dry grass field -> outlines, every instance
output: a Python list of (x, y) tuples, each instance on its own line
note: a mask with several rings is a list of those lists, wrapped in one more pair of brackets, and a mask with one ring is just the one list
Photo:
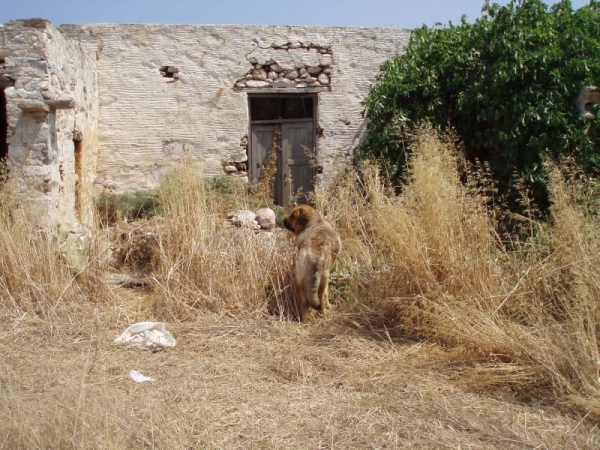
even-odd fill
[[(244, 187), (227, 199), (202, 183), (196, 167), (186, 167), (166, 179), (160, 189), (162, 217), (97, 229), (87, 248), (88, 263), (82, 270), (69, 266), (53, 237), (36, 230), (19, 215), (6, 192), (0, 202), (0, 449), (95, 448), (290, 448), (315, 449), (382, 448), (600, 448), (599, 326), (600, 322), (600, 226), (594, 197), (566, 163), (547, 167), (552, 203), (551, 215), (543, 224), (523, 215), (521, 237), (499, 235), (502, 212), (487, 207), (493, 188), (485, 170), (465, 164), (451, 139), (441, 140), (426, 130), (421, 133), (402, 194), (395, 196), (373, 166), (338, 174), (330, 184), (317, 190), (314, 202), (341, 235), (344, 247), (331, 282), (332, 310), (325, 316), (315, 314), (308, 325), (297, 324), (292, 281), (293, 241), (282, 228), (268, 236), (229, 226), (224, 219), (229, 211), (247, 206), (250, 200)], [(112, 346), (112, 341), (130, 324), (145, 320), (165, 321), (177, 340), (177, 347), (156, 353)], [(149, 285), (128, 287), (106, 281), (138, 273)], [(132, 368), (156, 379), (153, 383), (134, 383), (126, 377)]]

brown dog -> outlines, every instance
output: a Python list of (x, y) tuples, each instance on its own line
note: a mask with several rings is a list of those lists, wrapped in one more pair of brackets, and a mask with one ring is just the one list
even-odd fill
[(300, 300), (300, 321), (305, 323), (308, 308), (312, 307), (318, 310), (325, 310), (329, 308), (328, 293), (328, 288), (330, 272), (341, 250), (341, 242), (339, 237), (333, 229), (324, 219), (320, 212), (307, 205), (301, 205), (295, 207), (289, 215), (283, 222), (285, 227), (296, 235), (296, 243), (298, 250), (295, 266), (296, 285)]

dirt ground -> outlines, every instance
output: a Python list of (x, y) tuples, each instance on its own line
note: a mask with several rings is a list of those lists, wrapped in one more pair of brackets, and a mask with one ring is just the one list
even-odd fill
[[(303, 325), (262, 315), (244, 317), (203, 313), (195, 323), (167, 324), (177, 340), (177, 347), (156, 353), (112, 346), (112, 341), (128, 324), (149, 318), (141, 316), (144, 292), (112, 286), (122, 292), (123, 303), (97, 310), (85, 320), (49, 322), (29, 316), (3, 321), (0, 337), (0, 449), (35, 448), (148, 448), (177, 449), (200, 448), (279, 448), (320, 449), (379, 448), (471, 448), (475, 449), (512, 448), (600, 448), (600, 434), (595, 424), (546, 405), (518, 403), (513, 397), (495, 398), (471, 391), (462, 370), (451, 365), (448, 353), (433, 344), (404, 340), (382, 330), (364, 330), (331, 316)], [(132, 368), (156, 379), (155, 383), (135, 383), (127, 379)]]

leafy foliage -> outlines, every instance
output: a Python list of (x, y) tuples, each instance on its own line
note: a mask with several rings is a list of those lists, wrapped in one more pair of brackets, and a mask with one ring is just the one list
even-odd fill
[(543, 181), (542, 158), (546, 155), (574, 154), (589, 175), (600, 170), (600, 142), (587, 137), (587, 124), (578, 114), (573, 102), (582, 86), (600, 83), (600, 1), (591, 0), (588, 6), (574, 10), (569, 0), (561, 1), (549, 8), (540, 0), (514, 0), (506, 6), (484, 3), (481, 17), (471, 24), (464, 17), (461, 24), (430, 28), (424, 27), (414, 30), (406, 53), (386, 62), (379, 77), (364, 102), (366, 116), (370, 119), (367, 137), (361, 149), (362, 156), (382, 158), (396, 183), (402, 178), (407, 151), (411, 152), (410, 134), (421, 122), (431, 122), (439, 132), (452, 127), (463, 142), (468, 156), (489, 162), (502, 191), (507, 191), (515, 176), (522, 177), (533, 187), (536, 199), (543, 204), (546, 196)]
[(111, 225), (120, 220), (127, 220), (148, 219), (153, 216), (162, 214), (162, 209), (158, 192), (155, 190), (149, 190), (145, 191), (138, 191), (133, 193), (115, 194), (106, 194), (99, 197), (96, 206), (100, 220), (103, 225)]

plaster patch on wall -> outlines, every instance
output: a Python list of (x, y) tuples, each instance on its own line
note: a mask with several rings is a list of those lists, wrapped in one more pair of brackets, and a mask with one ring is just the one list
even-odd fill
[(164, 154), (172, 158), (180, 160), (184, 158), (187, 155), (192, 155), (199, 152), (198, 146), (194, 143), (190, 141), (180, 140), (167, 140), (163, 142), (163, 150)]

